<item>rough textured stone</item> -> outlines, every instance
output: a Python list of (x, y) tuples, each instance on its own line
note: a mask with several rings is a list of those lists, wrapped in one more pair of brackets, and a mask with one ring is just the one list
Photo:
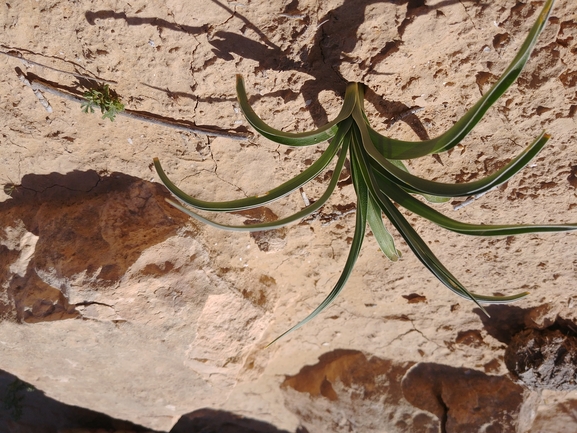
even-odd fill
[[(373, 356), (366, 356), (363, 352), (352, 350), (336, 350), (322, 355), (316, 364), (303, 367), (296, 375), (288, 376), (281, 385), (286, 391), (286, 405), (302, 419), (305, 427), (310, 431), (344, 432), (353, 431), (371, 432), (392, 431), (421, 432), (435, 432), (438, 428), (438, 421), (428, 413), (417, 411), (403, 398), (401, 382), (404, 375), (411, 363), (398, 364), (392, 361)], [(297, 397), (297, 393), (304, 394)]]
[(12, 199), (0, 204), (0, 246), (7, 258), (0, 265), (0, 283), (6, 298), (2, 311), (3, 318), (32, 323), (78, 317), (81, 310), (111, 308), (105, 304), (98, 304), (96, 297), (104, 298), (106, 290), (113, 290), (128, 269), (148, 247), (163, 241), (181, 229), (187, 218), (163, 201), (168, 195), (165, 189), (158, 185), (118, 173), (102, 176), (93, 171), (71, 173), (64, 175), (54, 173), (45, 176), (27, 175), (23, 177), (21, 186), (12, 194)]
[(577, 337), (565, 333), (558, 329), (546, 329), (542, 330), (528, 329), (516, 335), (507, 348), (505, 355), (505, 362), (509, 370), (525, 385), (535, 390), (546, 389), (562, 391), (577, 390)]
[(440, 420), (440, 432), (447, 433), (488, 432), (496, 433), (517, 432), (517, 422), (523, 401), (523, 389), (505, 376), (491, 376), (478, 371), (435, 364), (422, 363), (418, 364), (408, 371), (402, 382), (403, 396), (416, 407), (435, 414)]
[[(111, 418), (104, 414), (78, 407), (64, 404), (48, 397), (42, 392), (6, 372), (0, 371), (0, 431), (10, 433), (160, 433), (129, 422)], [(171, 433), (289, 433), (279, 430), (267, 423), (233, 414), (225, 411), (219, 411), (208, 409), (201, 409), (182, 416), (170, 431)], [(307, 433), (306, 429), (298, 429), (297, 433)]]
[[(1, 53), (22, 54), (30, 63), (0, 54), (0, 181), (6, 194), (0, 193), (0, 367), (44, 392), (47, 397), (165, 432), (190, 413), (206, 428), (222, 428), (214, 417), (261, 422), (267, 429), (294, 432), (309, 424), (311, 433), (349, 431), (348, 420), (378, 432), (439, 431), (444, 414), (439, 398), (449, 406), (445, 424), (478, 429), (485, 410), (470, 413), (476, 395), (500, 417), (497, 421), (505, 432), (517, 425), (519, 433), (570, 430), (576, 395), (565, 391), (524, 392), (518, 422), (513, 419), (519, 397), (505, 383), (504, 351), (514, 335), (526, 328), (546, 329), (558, 315), (575, 324), (577, 255), (575, 234), (541, 234), (492, 238), (462, 237), (408, 214), (411, 223), (443, 263), (469, 290), (488, 295), (528, 291), (531, 295), (512, 306), (489, 306), (490, 319), (472, 304), (452, 294), (422, 266), (396, 232), (392, 233), (403, 256), (396, 264), (386, 261), (370, 232), (345, 290), (326, 312), (269, 348), (267, 343), (306, 316), (330, 293), (346, 259), (354, 225), (355, 193), (346, 171), (326, 205), (310, 218), (277, 231), (254, 234), (225, 232), (192, 223), (167, 206), (151, 162), (156, 155), (172, 180), (187, 193), (205, 200), (230, 200), (263, 193), (302, 172), (319, 157), (326, 144), (294, 149), (273, 144), (256, 135), (245, 141), (202, 136), (118, 116), (114, 122), (83, 113), (77, 103), (45, 93), (53, 109), (49, 114), (16, 75), (17, 67), (30, 78), (39, 77), (80, 96), (91, 83), (68, 72), (109, 81), (128, 108), (221, 130), (251, 131), (235, 100), (234, 74), (242, 73), (254, 110), (276, 129), (300, 132), (322, 125), (339, 111), (347, 80), (367, 84), (366, 113), (376, 130), (403, 141), (435, 137), (448, 129), (480, 98), (515, 55), (543, 3), (539, 0), (486, 2), (446, 0), (299, 0), (234, 2), (190, 0), (108, 2), (47, 0), (5, 1), (0, 8)], [(575, 222), (577, 176), (575, 79), (577, 31), (574, 0), (557, 0), (553, 13), (522, 75), (464, 141), (450, 152), (407, 162), (412, 173), (441, 182), (469, 182), (490, 174), (507, 163), (545, 129), (552, 138), (539, 155), (512, 180), (456, 211), (460, 199), (434, 207), (454, 219), (482, 224)], [(220, 216), (218, 221), (234, 223), (286, 216), (304, 207), (302, 193), (268, 205), (263, 214)], [(325, 191), (332, 165), (302, 190), (312, 202)], [(490, 395), (490, 389), (511, 396), (511, 406)], [(315, 380), (304, 381), (306, 365)], [(431, 399), (420, 402), (418, 390)]]
[(111, 433), (156, 433), (151, 430), (126, 421), (112, 418), (106, 415), (84, 408), (64, 404), (46, 396), (43, 392), (20, 380), (16, 377), (0, 370), (0, 431), (8, 433), (98, 433), (102, 432)]
[[(577, 431), (577, 420), (575, 416), (577, 409), (577, 401), (575, 392), (567, 393), (563, 396), (559, 395), (554, 396), (545, 391), (541, 400), (535, 405), (537, 409), (534, 414), (534, 420), (531, 424), (530, 433), (563, 433)], [(553, 400), (548, 404), (544, 404), (545, 398)]]
[[(287, 391), (287, 405), (296, 412), (310, 431), (323, 431), (344, 432), (348, 431), (379, 432), (383, 431), (460, 433), (465, 432), (517, 432), (519, 414), (524, 400), (523, 389), (505, 376), (491, 376), (479, 371), (437, 364), (421, 363), (414, 365), (410, 363), (401, 364), (373, 356), (368, 358), (363, 352), (347, 350), (337, 350), (322, 355), (316, 364), (303, 367), (298, 374), (287, 377), (282, 385)], [(308, 395), (295, 398), (294, 391)], [(328, 423), (326, 413), (330, 414)]]
[[(171, 430), (170, 433), (196, 433), (194, 432), (215, 433), (289, 433), (285, 430), (279, 430), (272, 425), (264, 422), (246, 418), (223, 411), (218, 411), (210, 409), (202, 409), (183, 416), (180, 419)], [(308, 433), (305, 429), (300, 429), (295, 433)]]

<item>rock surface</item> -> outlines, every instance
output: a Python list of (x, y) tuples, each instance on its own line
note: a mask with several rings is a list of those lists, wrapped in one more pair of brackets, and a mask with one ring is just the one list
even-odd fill
[[(360, 81), (368, 85), (366, 112), (373, 126), (396, 139), (415, 140), (438, 136), (463, 115), (502, 73), (526, 35), (543, 1), (470, 2), (446, 0), (212, 1), (116, 2), (66, 1), (19, 2), (9, 0), (0, 6), (3, 61), (0, 65), (0, 180), (6, 193), (0, 200), (0, 368), (61, 403), (89, 409), (146, 429), (168, 432), (180, 424), (192, 429), (307, 432), (362, 432), (513, 431), (524, 433), (575, 431), (576, 391), (529, 391), (510, 381), (504, 359), (506, 348), (523, 329), (546, 329), (560, 317), (575, 324), (577, 251), (575, 234), (545, 234), (500, 238), (470, 238), (450, 233), (410, 215), (409, 219), (444, 264), (471, 290), (486, 294), (532, 293), (514, 305), (488, 307), (491, 318), (444, 288), (418, 261), (395, 233), (402, 260), (388, 263), (370, 233), (346, 288), (330, 309), (303, 328), (266, 349), (267, 343), (306, 315), (323, 300), (339, 276), (347, 254), (354, 222), (355, 194), (346, 172), (329, 203), (313, 217), (279, 231), (255, 234), (225, 232), (193, 223), (163, 202), (167, 194), (149, 164), (156, 155), (178, 187), (204, 200), (225, 200), (263, 193), (309, 167), (326, 145), (295, 149), (280, 147), (256, 135), (244, 140), (202, 135), (118, 116), (114, 122), (82, 112), (78, 103), (45, 93), (53, 112), (47, 112), (16, 72), (80, 96), (92, 77), (108, 81), (129, 109), (233, 134), (251, 132), (234, 98), (234, 74), (243, 73), (254, 110), (279, 130), (302, 131), (321, 125), (338, 113), (347, 81)], [(449, 202), (437, 208), (455, 219), (480, 223), (549, 223), (576, 221), (577, 12), (573, 0), (559, 0), (524, 72), (472, 133), (453, 152), (409, 161), (411, 172), (441, 182), (467, 182), (491, 173), (511, 159), (545, 129), (553, 138), (531, 164), (506, 184), (456, 211)], [(286, 216), (304, 206), (298, 193), (260, 212), (220, 219), (236, 223)], [(325, 190), (328, 172), (302, 189), (311, 201)], [(23, 417), (40, 416), (36, 405), (23, 401)]]
[(12, 193), (11, 200), (0, 203), (4, 234), (0, 247), (9, 256), (17, 256), (16, 260), (2, 263), (3, 285), (9, 302), (3, 306), (2, 317), (6, 320), (33, 323), (79, 317), (80, 310), (84, 312), (83, 317), (98, 315), (97, 310), (111, 320), (117, 318), (112, 306), (98, 300), (104, 300), (145, 250), (176, 234), (186, 222), (186, 218), (163, 200), (169, 196), (162, 186), (118, 173), (102, 177), (93, 171), (83, 172), (74, 171), (68, 174), (26, 175), (17, 190)]
[(547, 389), (561, 391), (571, 391), (577, 389), (577, 338), (572, 335), (568, 335), (559, 330), (540, 330), (528, 329), (515, 336), (505, 352), (505, 363), (510, 371), (524, 384), (530, 388), (536, 390)]
[(143, 433), (156, 433), (149, 429), (121, 420), (112, 418), (106, 415), (83, 408), (64, 404), (48, 397), (44, 393), (21, 381), (13, 375), (0, 371), (0, 431), (12, 433), (51, 433), (55, 432), (78, 433), (106, 432)]

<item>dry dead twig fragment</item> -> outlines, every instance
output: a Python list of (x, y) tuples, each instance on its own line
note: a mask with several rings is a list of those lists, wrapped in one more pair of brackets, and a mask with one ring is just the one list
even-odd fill
[(54, 111), (53, 110), (48, 101), (43, 95), (40, 90), (40, 89), (34, 87), (30, 82), (22, 73), (18, 72), (17, 74), (19, 79), (27, 86), (31, 88), (43, 107), (45, 108), (48, 113), (52, 113)]
[[(117, 113), (117, 115), (126, 117), (141, 121), (168, 127), (186, 132), (191, 132), (197, 135), (209, 136), (227, 138), (237, 140), (246, 140), (253, 135), (249, 133), (228, 131), (214, 129), (206, 127), (200, 127), (193, 125), (189, 125), (173, 120), (160, 117), (156, 117), (152, 115), (132, 110), (127, 110)], [(47, 92), (80, 104), (87, 102), (83, 98), (63, 91), (56, 88), (45, 82), (33, 81), (19, 73), (19, 77), (27, 86), (31, 87), (43, 106), (47, 107), (43, 101), (44, 99), (50, 108), (49, 113), (53, 110), (40, 92), (41, 91)]]

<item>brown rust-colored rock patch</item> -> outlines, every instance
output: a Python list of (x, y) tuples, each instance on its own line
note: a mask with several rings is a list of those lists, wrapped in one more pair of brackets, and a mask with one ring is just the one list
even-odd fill
[(431, 415), (422, 413), (415, 416), (410, 413), (415, 409), (403, 399), (401, 380), (412, 363), (397, 363), (391, 360), (368, 355), (358, 350), (337, 349), (320, 356), (317, 364), (304, 366), (297, 374), (287, 377), (281, 386), (287, 396), (287, 406), (303, 420), (303, 425), (311, 431), (332, 431), (336, 432), (357, 431), (370, 432), (393, 431), (433, 431), (437, 422)]
[(114, 286), (145, 249), (162, 241), (174, 234), (187, 220), (186, 216), (170, 207), (163, 199), (169, 194), (159, 185), (119, 173), (102, 176), (94, 171), (75, 171), (67, 174), (25, 175), (20, 186), (13, 191), (12, 198), (0, 204), (0, 227), (4, 228), (0, 234), (0, 286), (5, 293), (0, 299), (0, 311), (3, 319), (22, 321), (31, 323), (78, 317), (74, 305), (92, 301), (70, 293), (81, 284), (99, 292)]
[(448, 433), (487, 431), (488, 432), (516, 432), (516, 421), (523, 402), (523, 389), (504, 376), (491, 376), (479, 371), (429, 363), (416, 364), (408, 373), (402, 381), (403, 396), (414, 406), (435, 414), (441, 422), (441, 432)]

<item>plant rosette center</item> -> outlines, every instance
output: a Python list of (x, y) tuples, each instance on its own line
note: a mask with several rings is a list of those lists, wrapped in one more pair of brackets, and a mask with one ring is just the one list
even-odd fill
[[(204, 223), (223, 229), (241, 231), (255, 231), (276, 229), (298, 221), (320, 209), (333, 193), (347, 158), (350, 162), (353, 185), (357, 196), (355, 229), (349, 253), (341, 275), (332, 290), (320, 305), (305, 318), (277, 338), (273, 342), (308, 322), (330, 305), (344, 287), (358, 258), (368, 225), (384, 254), (391, 260), (396, 261), (400, 255), (389, 232), (383, 223), (383, 215), (400, 234), (409, 247), (426, 268), (441, 282), (454, 293), (475, 303), (486, 313), (481, 304), (510, 302), (526, 296), (526, 292), (508, 296), (482, 295), (468, 291), (439, 260), (395, 205), (395, 203), (447, 230), (473, 236), (510, 236), (527, 233), (577, 230), (577, 223), (536, 225), (517, 224), (499, 225), (470, 224), (451, 219), (414, 196), (421, 195), (428, 201), (434, 203), (444, 202), (454, 197), (466, 197), (483, 193), (507, 181), (527, 165), (546, 144), (550, 136), (544, 132), (511, 161), (493, 174), (472, 182), (455, 184), (435, 182), (412, 175), (401, 161), (449, 151), (461, 142), (479, 122), (487, 111), (518, 77), (529, 58), (532, 50), (549, 17), (554, 0), (547, 0), (541, 12), (517, 54), (500, 78), (466, 114), (448, 130), (436, 138), (424, 141), (412, 142), (393, 139), (382, 135), (371, 127), (364, 110), (364, 84), (351, 83), (347, 86), (342, 109), (334, 120), (313, 131), (300, 133), (290, 133), (278, 130), (266, 124), (250, 107), (242, 76), (237, 76), (236, 91), (241, 108), (247, 120), (256, 131), (273, 142), (289, 146), (307, 146), (329, 141), (329, 146), (312, 165), (295, 177), (261, 195), (231, 201), (211, 202), (197, 199), (183, 192), (168, 178), (158, 159), (154, 158), (154, 164), (161, 181), (180, 201), (166, 199), (171, 205)], [(234, 212), (266, 205), (295, 191), (319, 175), (336, 157), (337, 161), (326, 191), (319, 199), (294, 214), (275, 221), (242, 226), (220, 224), (197, 213), (196, 210), (212, 212)]]

